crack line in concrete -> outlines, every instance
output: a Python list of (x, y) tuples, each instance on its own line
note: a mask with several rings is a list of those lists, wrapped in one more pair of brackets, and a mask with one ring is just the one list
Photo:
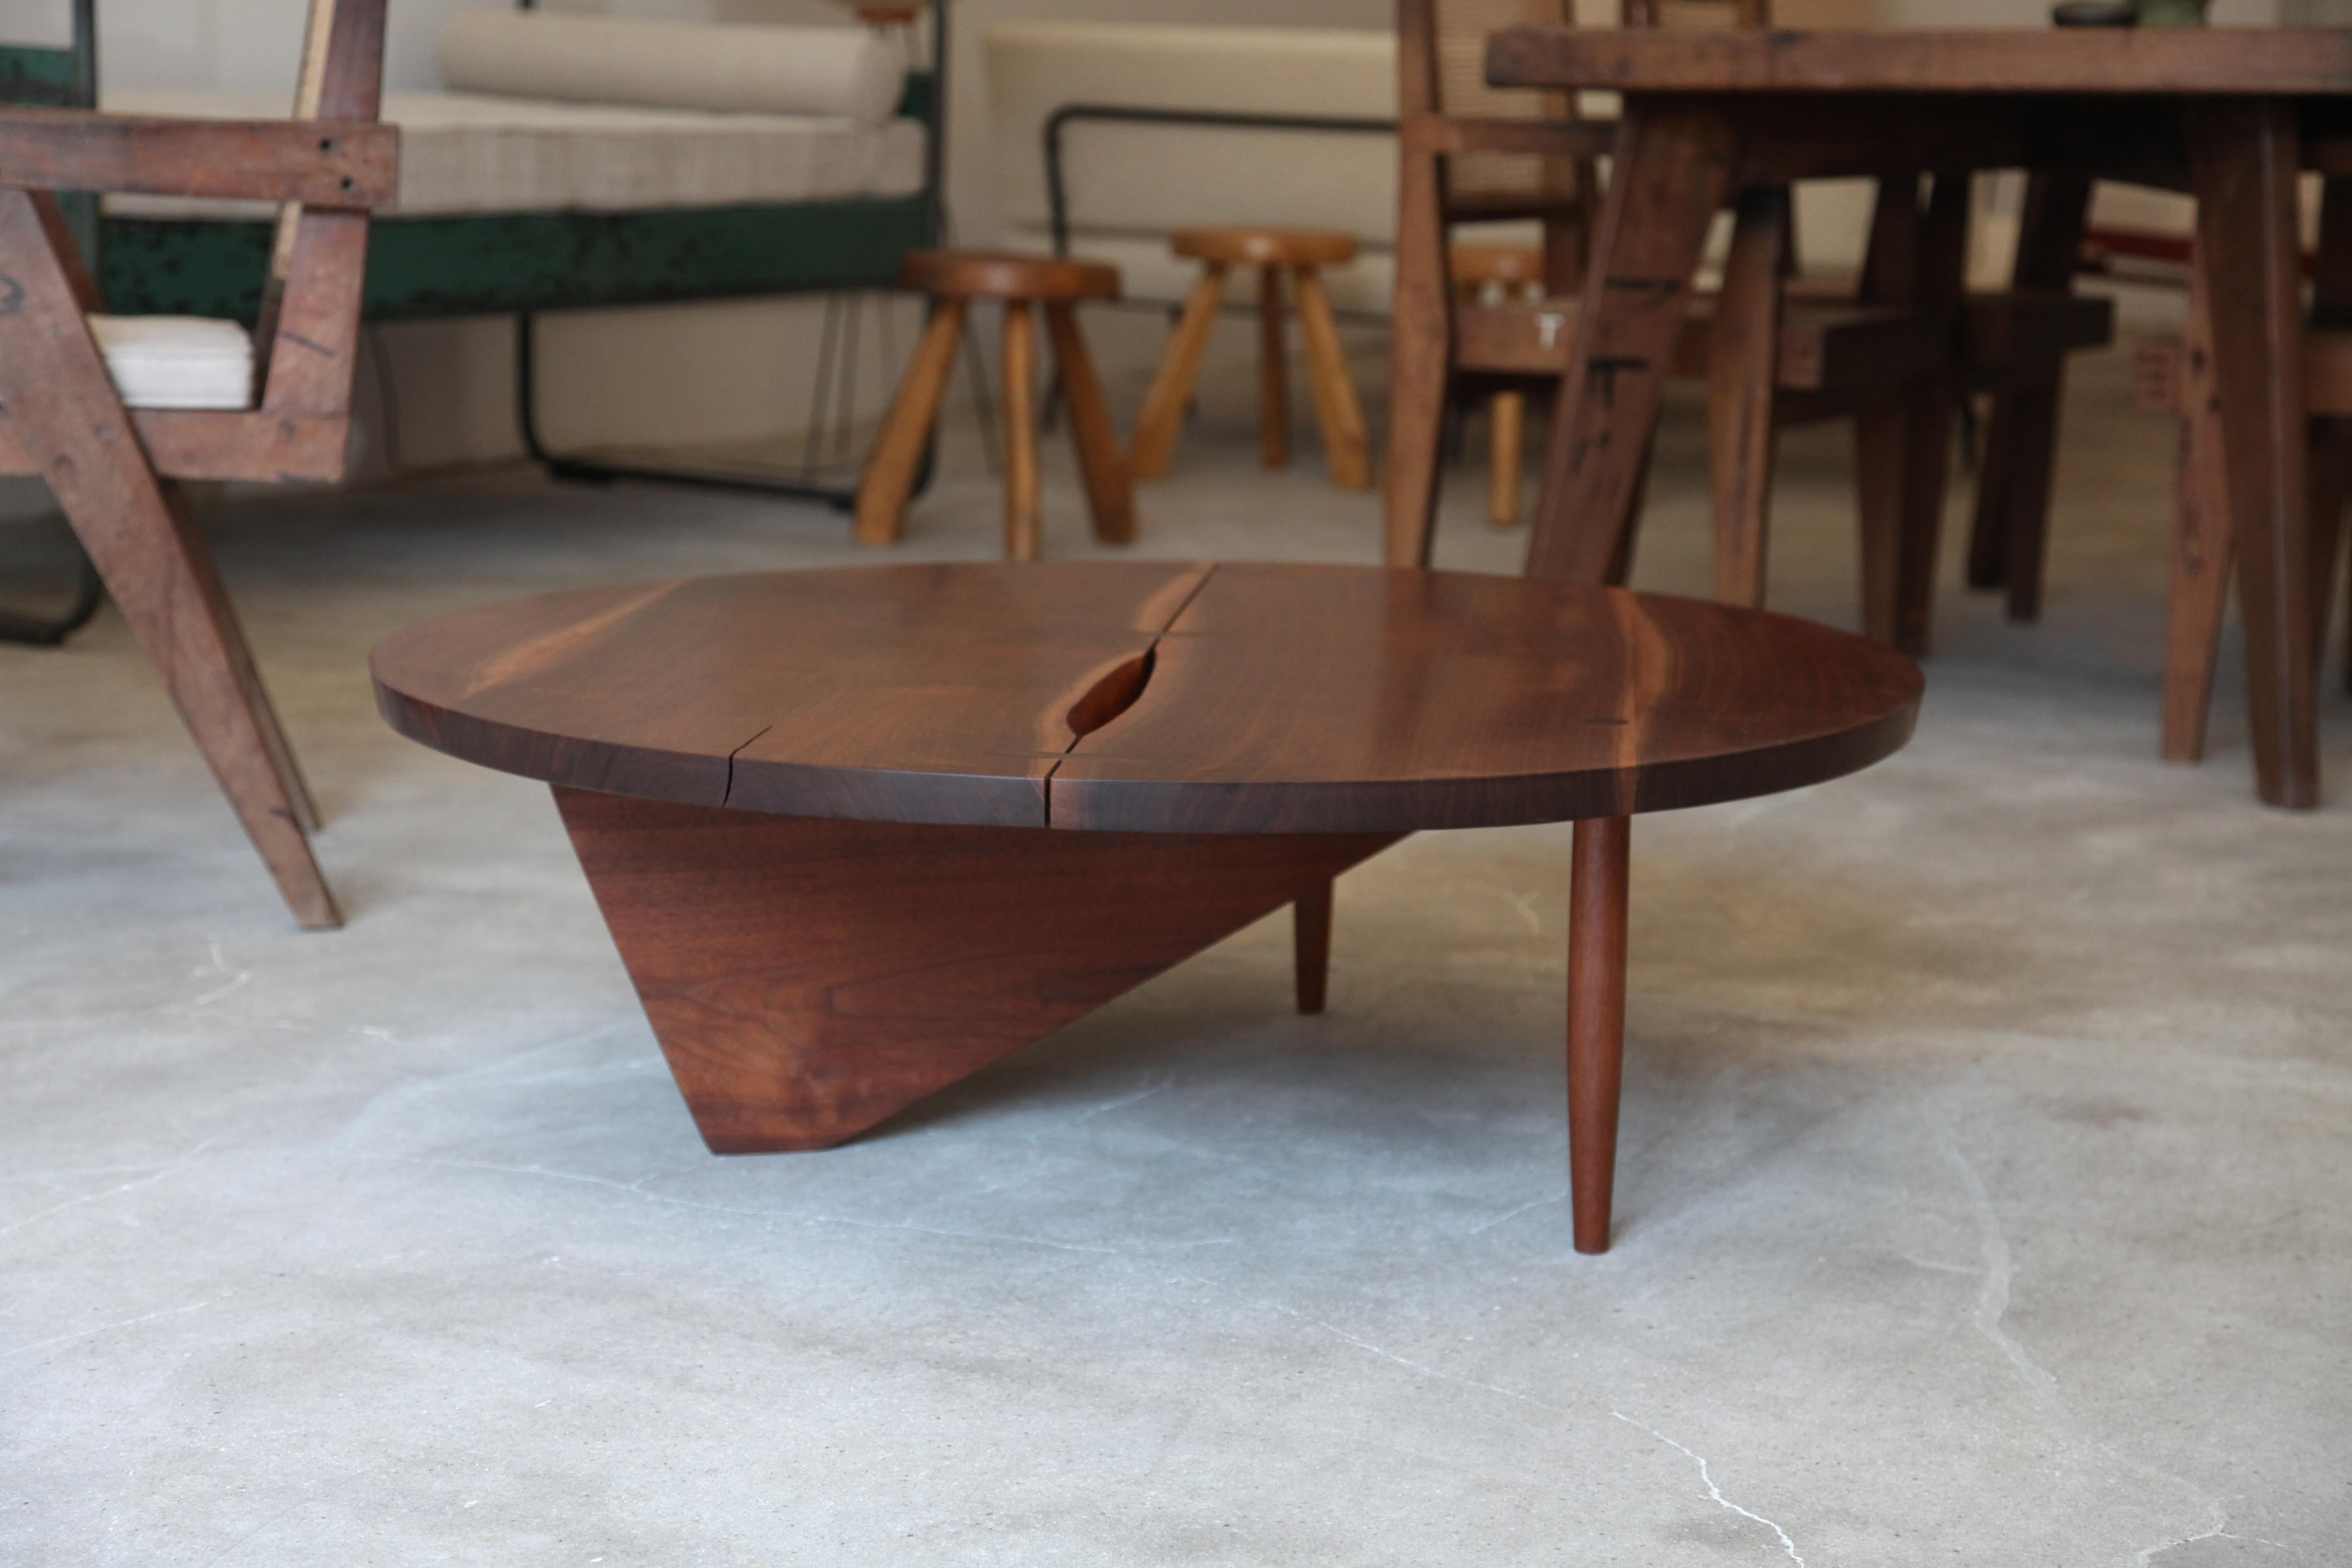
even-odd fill
[(1687, 1457), (1697, 1464), (1702, 1480), (1711, 1499), (1720, 1506), (1743, 1517), (1766, 1526), (1773, 1531), (1785, 1553), (1802, 1568), (1805, 1562), (1787, 1531), (1776, 1522), (1728, 1500), (1713, 1480), (1708, 1461), (1690, 1448), (1619, 1411), (1610, 1412), (1615, 1418), (1633, 1426)]
[(1982, 1278), (1971, 1319), (1979, 1333), (2003, 1353), (2019, 1378), (2033, 1394), (2052, 1429), (2066, 1447), (2090, 1450), (2132, 1473), (2178, 1489), (2207, 1511), (2208, 1528), (2199, 1534), (2168, 1538), (2136, 1552), (2135, 1563), (2145, 1568), (2155, 1555), (2192, 1542), (2213, 1538), (2238, 1539), (2227, 1531), (2231, 1517), (2222, 1500), (2189, 1479), (2129, 1457), (2112, 1444), (2088, 1436), (2059, 1392), (2057, 1381), (2003, 1326), (2014, 1278), (2014, 1262), (1987, 1184), (1960, 1146), (1955, 1128), (1931, 1104), (1924, 1109), (1945, 1158), (1958, 1174), (1979, 1231), (1983, 1264)]

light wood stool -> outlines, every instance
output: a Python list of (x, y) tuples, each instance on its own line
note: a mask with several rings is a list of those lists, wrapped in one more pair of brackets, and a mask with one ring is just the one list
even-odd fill
[(1005, 556), (1027, 562), (1040, 556), (1042, 522), (1036, 427), (1034, 307), (1043, 305), (1097, 538), (1106, 543), (1130, 543), (1137, 533), (1130, 481), (1103, 394), (1075, 315), (1077, 300), (1118, 298), (1122, 285), (1116, 267), (1034, 256), (941, 251), (916, 253), (904, 263), (902, 285), (930, 295), (934, 310), (860, 480), (855, 536), (863, 543), (887, 546), (900, 539), (905, 508), (940, 405), (972, 300), (995, 299), (1004, 303), (1003, 354), (1005, 497)]
[[(1455, 291), (1466, 300), (1489, 306), (1525, 297), (1541, 298), (1544, 291), (1543, 258), (1535, 247), (1462, 245), (1451, 247), (1449, 265)], [(1520, 521), (1526, 403), (1524, 392), (1507, 389), (1495, 393), (1489, 401), (1489, 463), (1488, 519), (1496, 527), (1513, 527)]]
[(1344, 488), (1367, 489), (1371, 481), (1368, 438), (1360, 402), (1347, 371), (1330, 305), (1318, 268), (1354, 258), (1355, 238), (1340, 233), (1239, 228), (1194, 228), (1174, 232), (1171, 247), (1176, 255), (1202, 262), (1203, 271), (1189, 296), (1136, 426), (1130, 447), (1130, 463), (1139, 479), (1164, 475), (1224, 293), (1226, 274), (1234, 265), (1257, 267), (1260, 281), (1262, 454), (1267, 468), (1286, 467), (1289, 456), (1283, 275), (1289, 273), (1305, 344), (1307, 366), (1332, 478)]

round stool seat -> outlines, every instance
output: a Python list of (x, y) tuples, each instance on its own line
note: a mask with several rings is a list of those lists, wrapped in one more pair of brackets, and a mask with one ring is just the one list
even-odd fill
[(1114, 266), (1066, 258), (1018, 254), (961, 251), (926, 251), (908, 256), (902, 269), (902, 285), (942, 299), (981, 299), (1055, 301), (1119, 298), (1121, 291), (1121, 275)]
[(1171, 237), (1171, 250), (1179, 257), (1211, 262), (1260, 266), (1319, 266), (1349, 261), (1356, 256), (1359, 243), (1352, 236), (1339, 232), (1233, 227), (1202, 227), (1176, 230)]
[(1542, 281), (1543, 259), (1540, 250), (1533, 247), (1465, 244), (1450, 247), (1449, 267), (1456, 285), (1472, 287), (1493, 283), (1516, 288)]

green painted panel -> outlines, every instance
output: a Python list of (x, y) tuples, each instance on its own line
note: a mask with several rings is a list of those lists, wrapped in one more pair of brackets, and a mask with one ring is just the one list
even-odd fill
[[(678, 209), (620, 214), (534, 213), (381, 220), (372, 230), (364, 314), (375, 321), (890, 285), (905, 254), (929, 243), (929, 202), (921, 197), (861, 198), (781, 206)], [(272, 235), (268, 223), (107, 219), (100, 280), (110, 310), (124, 313), (182, 313), (254, 320)]]
[(76, 58), (73, 50), (20, 46), (0, 46), (0, 103), (31, 106), (72, 107), (75, 100)]

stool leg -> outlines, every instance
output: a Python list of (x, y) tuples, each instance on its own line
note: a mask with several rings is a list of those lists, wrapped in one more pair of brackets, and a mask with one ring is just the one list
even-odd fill
[(1585, 820), (1575, 823), (1571, 870), (1569, 983), (1568, 1080), (1574, 1245), (1579, 1252), (1598, 1254), (1609, 1248), (1622, 1078), (1625, 986), (1630, 817)]
[(854, 536), (864, 545), (894, 544), (901, 535), (904, 511), (953, 365), (954, 356), (965, 325), (968, 304), (961, 300), (938, 300), (860, 480)]
[(1490, 457), (1488, 517), (1494, 527), (1513, 527), (1519, 521), (1523, 465), (1525, 395), (1516, 391), (1496, 394), (1489, 402)]
[(1192, 289), (1138, 417), (1130, 445), (1130, 466), (1134, 479), (1157, 479), (1166, 472), (1179, 432), (1224, 295), (1226, 268), (1222, 263), (1209, 263)]
[(1073, 439), (1086, 484), (1094, 531), (1099, 542), (1125, 544), (1136, 537), (1132, 489), (1112, 421), (1072, 305), (1059, 302), (1046, 305), (1048, 330), (1059, 371)]
[(1297, 304), (1308, 373), (1319, 426), (1332, 478), (1342, 489), (1361, 489), (1371, 486), (1369, 445), (1361, 407), (1348, 370), (1328, 299), (1316, 268), (1301, 265), (1294, 272)]
[(1333, 906), (1334, 884), (1327, 879), (1313, 890), (1301, 896), (1293, 906), (1297, 1011), (1303, 1015), (1319, 1015), (1325, 1012)]
[(1042, 524), (1034, 385), (1035, 339), (1033, 309), (1028, 301), (1014, 300), (1005, 303), (1003, 351), (1005, 458), (1005, 557), (1011, 561), (1033, 561), (1042, 554)]
[(1262, 458), (1265, 468), (1277, 469), (1287, 466), (1289, 454), (1282, 268), (1265, 265), (1260, 268), (1261, 363), (1260, 371)]

